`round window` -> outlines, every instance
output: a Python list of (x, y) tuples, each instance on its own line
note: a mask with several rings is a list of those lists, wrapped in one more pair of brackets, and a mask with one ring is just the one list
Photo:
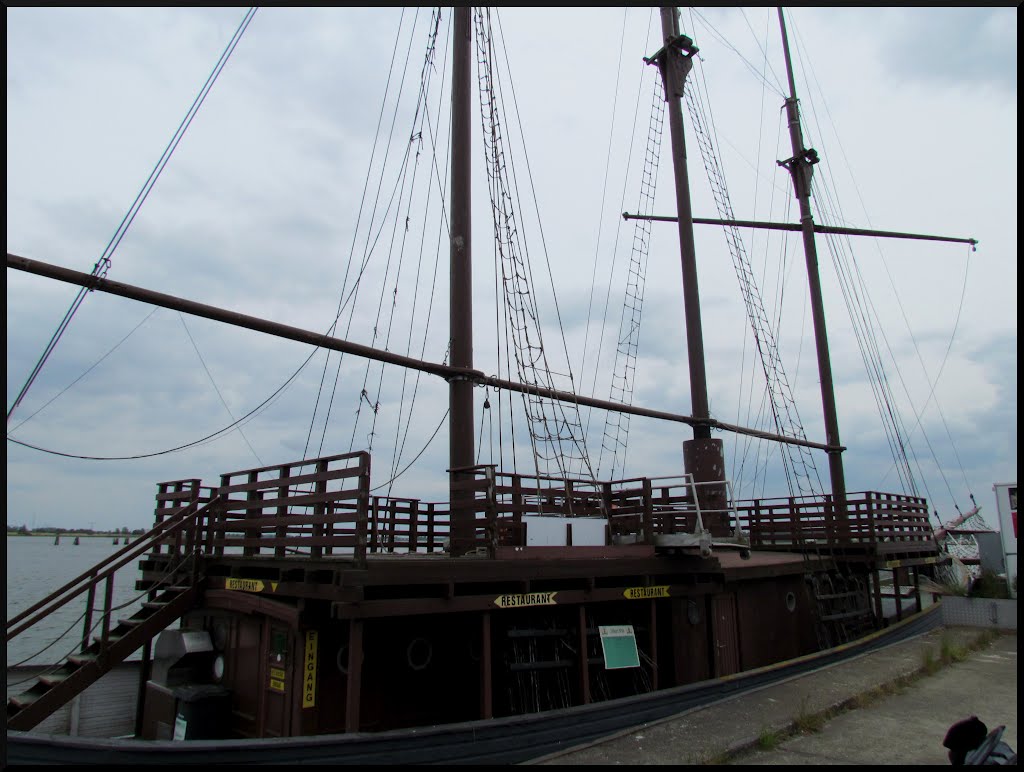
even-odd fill
[(415, 671), (420, 671), (425, 669), (431, 664), (433, 651), (431, 642), (423, 637), (417, 637), (410, 642), (407, 648), (407, 661), (409, 668)]
[(225, 662), (223, 654), (218, 654), (213, 661), (212, 674), (214, 682), (219, 683), (222, 681), (225, 671)]

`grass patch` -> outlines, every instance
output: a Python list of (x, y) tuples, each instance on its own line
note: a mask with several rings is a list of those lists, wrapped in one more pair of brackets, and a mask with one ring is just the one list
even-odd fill
[(943, 652), (941, 661), (937, 659), (934, 653), (930, 648), (922, 652), (922, 669), (925, 673), (930, 675), (936, 673), (941, 667), (943, 663), (947, 661), (945, 651)]
[(859, 693), (852, 698), (849, 705), (850, 709), (860, 709), (868, 707), (878, 701), (882, 696), (881, 692), (877, 687), (866, 692)]
[(689, 765), (697, 765), (701, 766), (714, 765), (722, 765), (727, 763), (730, 759), (730, 754), (726, 751), (718, 751), (716, 752), (708, 751), (689, 757)]
[(970, 645), (969, 647), (973, 652), (988, 647), (999, 638), (1001, 634), (995, 630), (987, 629), (981, 632)]
[(794, 718), (794, 723), (798, 731), (805, 733), (816, 733), (820, 731), (826, 722), (826, 717), (824, 713), (812, 713), (807, 708), (807, 701), (806, 698), (802, 701), (800, 710)]
[(905, 674), (898, 677), (895, 682), (898, 689), (901, 692), (915, 683), (919, 678), (913, 674)]
[(970, 652), (969, 647), (962, 645), (953, 643), (948, 637), (943, 637), (940, 647), (941, 659), (944, 664), (964, 661), (968, 656)]
[(782, 739), (781, 733), (768, 728), (762, 728), (758, 738), (758, 747), (763, 750), (772, 750), (779, 746)]

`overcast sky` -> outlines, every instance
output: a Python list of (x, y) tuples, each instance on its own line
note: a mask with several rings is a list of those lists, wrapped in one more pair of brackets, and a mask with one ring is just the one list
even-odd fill
[[(407, 102), (420, 89), (430, 10), (266, 8), (259, 12), (115, 254), (109, 278), (311, 330), (327, 330), (365, 259), (361, 290), (345, 304), (340, 337), (437, 362), (446, 356), (447, 282), (438, 191), (444, 190), (448, 9), (442, 16), (425, 123), (416, 124)], [(995, 526), (993, 483), (1017, 480), (1017, 9), (799, 9), (787, 17), (808, 141), (823, 159), (815, 175), (816, 218), (854, 227), (977, 238), (979, 246), (857, 238), (850, 242), (877, 328), (895, 404), (907, 429), (916, 483), (945, 522), (970, 506), (970, 492)], [(654, 72), (641, 61), (660, 47), (656, 11), (606, 8), (587, 11), (504, 9), (495, 20), (510, 160), (515, 158), (520, 230), (527, 240), (547, 348), (561, 388), (570, 365), (579, 391), (607, 399), (613, 350), (595, 343), (615, 336), (621, 310), (608, 311), (610, 329), (599, 332), (605, 297), (618, 309), (634, 231), (617, 214), (637, 210)], [(9, 9), (7, 17), (7, 251), (87, 273), (102, 253), (244, 15), (244, 9)], [(201, 439), (249, 413), (282, 386), (313, 352), (307, 347), (94, 292), (88, 298), (8, 427), (8, 437), (68, 455), (113, 457), (151, 454)], [(199, 477), (211, 485), (225, 472), (372, 447), (374, 486), (422, 455), (394, 484), (394, 495), (443, 499), (447, 461), (445, 427), (430, 441), (447, 408), (446, 383), (431, 376), (405, 380), (402, 373), (345, 358), (326, 431), (321, 431), (338, 360), (332, 359), (314, 420), (325, 355), (320, 351), (271, 405), (234, 432), (185, 451), (132, 461), (74, 460), (7, 443), (7, 522), (101, 528), (149, 526), (157, 481)], [(701, 50), (689, 82), (701, 85), (736, 218), (797, 221), (789, 179), (775, 162), (791, 156), (782, 109), (784, 74), (774, 10), (698, 9), (683, 12), (682, 27)], [(728, 423), (760, 426), (761, 386), (751, 383), (752, 346), (734, 270), (721, 230), (698, 225), (697, 241), (711, 414)], [(901, 490), (828, 249), (818, 239), (848, 490)], [(654, 409), (691, 414), (675, 226), (653, 225), (633, 403)], [(741, 232), (770, 317), (780, 316), (780, 349), (808, 438), (824, 442), (800, 238)], [(7, 403), (9, 407), (77, 291), (75, 287), (7, 270)], [(507, 378), (496, 362), (492, 228), (475, 121), (475, 367)], [(632, 419), (626, 468), (629, 476), (679, 474), (687, 426)], [(751, 471), (766, 462), (744, 443), (722, 434), (739, 495), (787, 495), (771, 459), (767, 486)], [(686, 127), (695, 216), (717, 217), (693, 127)], [(496, 458), (497, 421), (481, 407), (498, 396), (476, 390), (481, 462)], [(675, 213), (666, 127), (654, 213)], [(414, 171), (418, 199), (389, 198)], [(408, 148), (421, 154), (403, 179), (398, 162)], [(597, 443), (605, 415), (588, 417)], [(827, 464), (820, 453), (816, 465), (827, 487)], [(400, 81), (402, 108), (392, 111)]]

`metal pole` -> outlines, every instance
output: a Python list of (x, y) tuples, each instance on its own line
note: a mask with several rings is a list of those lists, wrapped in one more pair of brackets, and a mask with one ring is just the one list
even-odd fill
[[(786, 105), (793, 156), (789, 161), (778, 162), (790, 171), (799, 205), (801, 226), (807, 270), (826, 435), (826, 444), (835, 448), (840, 447), (840, 439), (823, 302), (814, 234), (815, 230), (810, 204), (812, 168), (818, 159), (816, 152), (804, 147), (794, 78), (783, 12), (780, 6), (778, 12), (790, 92)], [(828, 450), (829, 468), (835, 513), (843, 523), (847, 514), (845, 482), (841, 450)]]

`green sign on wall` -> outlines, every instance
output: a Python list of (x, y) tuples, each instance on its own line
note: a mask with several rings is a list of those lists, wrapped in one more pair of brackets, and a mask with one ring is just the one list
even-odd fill
[(640, 665), (633, 625), (620, 625), (618, 626), (599, 626), (599, 630), (606, 669), (636, 668)]

